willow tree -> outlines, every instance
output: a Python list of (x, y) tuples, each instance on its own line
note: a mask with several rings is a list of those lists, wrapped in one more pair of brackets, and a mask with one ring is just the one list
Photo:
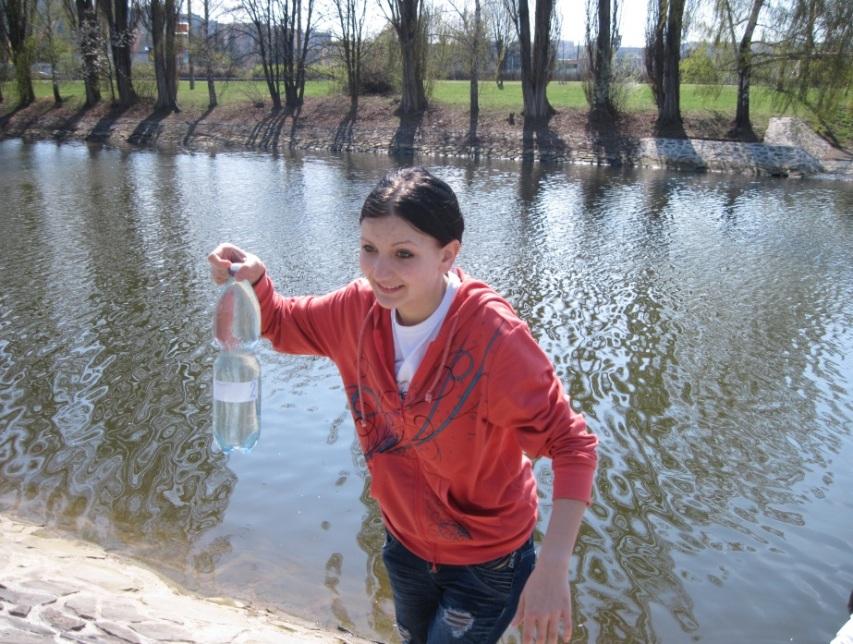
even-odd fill
[(761, 56), (762, 77), (773, 84), (779, 95), (783, 97), (783, 107), (795, 102), (808, 109), (827, 131), (833, 131), (837, 125), (849, 120), (853, 79), (853, 3), (848, 0), (787, 0), (774, 7), (770, 22), (772, 41), (766, 42), (763, 48), (771, 53)]

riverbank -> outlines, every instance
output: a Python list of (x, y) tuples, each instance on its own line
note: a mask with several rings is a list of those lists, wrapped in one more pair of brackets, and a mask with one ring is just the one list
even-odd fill
[(363, 640), (347, 633), (326, 631), (296, 617), (259, 609), (230, 599), (198, 597), (183, 590), (136, 562), (86, 542), (57, 535), (45, 529), (0, 515), (0, 538), (4, 546), (0, 554), (0, 642), (22, 644), (62, 641), (112, 643), (187, 642), (235, 644), (261, 643), (368, 644)]
[(123, 148), (142, 147), (163, 150), (205, 151), (246, 150), (280, 153), (290, 150), (418, 154), (429, 156), (517, 160), (532, 159), (559, 163), (641, 167), (793, 177), (826, 176), (853, 180), (853, 154), (830, 146), (796, 118), (771, 119), (762, 143), (725, 140), (726, 122), (720, 118), (686, 118), (683, 130), (670, 137), (654, 136), (654, 113), (636, 112), (623, 116), (617, 123), (598, 126), (588, 121), (586, 111), (567, 109), (557, 113), (545, 127), (525, 132), (522, 115), (501, 111), (481, 111), (475, 139), (471, 137), (467, 111), (436, 105), (417, 118), (401, 119), (393, 113), (398, 102), (386, 97), (364, 97), (356, 114), (351, 114), (346, 97), (309, 98), (298, 117), (247, 104), (205, 111), (189, 110), (178, 113), (154, 113), (144, 103), (122, 111), (104, 104), (88, 110), (54, 106), (50, 100), (41, 100), (25, 109), (0, 117), (0, 138), (21, 137), (26, 139), (81, 140)]

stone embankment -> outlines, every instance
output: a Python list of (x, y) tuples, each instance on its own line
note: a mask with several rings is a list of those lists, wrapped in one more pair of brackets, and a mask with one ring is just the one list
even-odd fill
[(368, 644), (351, 634), (325, 631), (298, 618), (256, 609), (232, 600), (201, 598), (180, 590), (141, 565), (85, 542), (55, 536), (39, 527), (21, 523), (0, 514), (0, 537), (4, 546), (0, 552), (0, 643), (29, 644), (52, 642), (92, 642), (110, 644), (173, 642), (213, 644), (284, 643)]
[(140, 105), (125, 112), (101, 109), (69, 113), (42, 103), (0, 119), (0, 138), (17, 137), (59, 140), (83, 140), (112, 146), (194, 151), (253, 150), (276, 153), (292, 150), (314, 150), (327, 152), (398, 153), (454, 158), (538, 160), (560, 163), (655, 168), (792, 177), (827, 177), (853, 180), (853, 155), (830, 146), (798, 118), (772, 118), (762, 144), (694, 138), (657, 138), (640, 136), (608, 126), (592, 128), (580, 112), (559, 114), (544, 128), (526, 132), (521, 117), (482, 115), (473, 145), (468, 134), (467, 114), (450, 109), (432, 108), (415, 119), (399, 119), (388, 104), (366, 100), (355, 117), (348, 113), (346, 106), (328, 99), (307, 103), (299, 117), (252, 108), (221, 108), (205, 113), (153, 114)]

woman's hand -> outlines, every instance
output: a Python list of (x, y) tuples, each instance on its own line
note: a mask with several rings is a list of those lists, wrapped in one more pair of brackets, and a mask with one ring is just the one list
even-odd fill
[(571, 592), (569, 582), (569, 571), (572, 554), (586, 504), (577, 500), (560, 498), (555, 499), (548, 527), (544, 536), (535, 567), (527, 581), (520, 597), (519, 604), (513, 623), (522, 630), (522, 644), (556, 644), (558, 637), (566, 641), (571, 639), (572, 623)]
[(559, 638), (567, 642), (571, 637), (572, 627), (572, 614), (568, 567), (563, 565), (552, 565), (540, 559), (527, 581), (520, 597), (518, 608), (513, 624), (520, 628), (522, 635), (522, 644), (556, 644)]
[(265, 265), (258, 257), (241, 249), (233, 244), (223, 243), (216, 247), (208, 256), (208, 260), (211, 266), (211, 277), (216, 284), (224, 284), (231, 275), (230, 270), (233, 264), (242, 264), (234, 276), (236, 280), (247, 280), (253, 285), (263, 276), (266, 271)]

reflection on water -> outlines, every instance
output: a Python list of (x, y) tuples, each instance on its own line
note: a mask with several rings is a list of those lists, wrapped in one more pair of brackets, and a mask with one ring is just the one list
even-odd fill
[[(468, 224), (460, 265), (507, 295), (551, 357), (602, 444), (596, 495), (582, 530), (575, 565), (575, 639), (582, 642), (714, 640), (827, 641), (843, 620), (843, 604), (853, 582), (848, 543), (853, 524), (851, 460), (853, 456), (853, 190), (845, 185), (506, 164), (446, 165), (436, 167), (458, 192)], [(171, 156), (9, 141), (0, 143), (0, 233), (9, 250), (0, 261), (0, 510), (34, 518), (144, 558), (180, 581), (203, 592), (226, 593), (289, 610), (381, 640), (395, 639), (390, 589), (379, 557), (384, 533), (335, 370), (328, 361), (278, 355), (264, 348), (264, 433), (254, 453), (226, 458), (214, 451), (210, 436), (211, 317), (217, 289), (207, 279), (206, 251), (228, 238), (263, 256), (280, 289), (287, 293), (323, 292), (356, 276), (357, 212), (366, 193), (394, 160), (376, 157)], [(550, 509), (551, 469), (545, 461), (536, 464), (545, 523)]]

